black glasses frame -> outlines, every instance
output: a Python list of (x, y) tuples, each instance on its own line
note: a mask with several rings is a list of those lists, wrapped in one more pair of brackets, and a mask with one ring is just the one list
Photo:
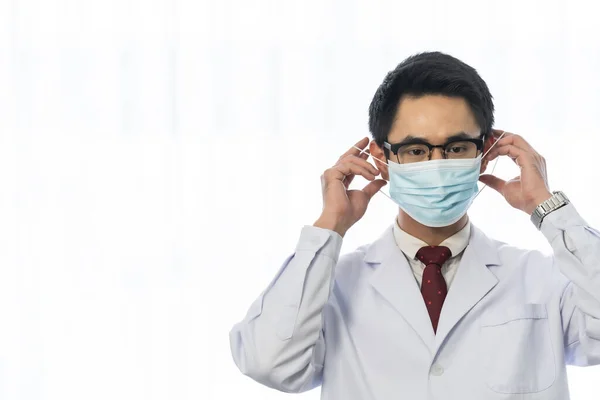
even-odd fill
[(453, 143), (460, 142), (467, 142), (474, 143), (477, 147), (477, 151), (482, 151), (484, 146), (484, 135), (481, 135), (481, 137), (477, 139), (473, 138), (466, 138), (462, 139), (456, 138), (452, 139), (441, 145), (433, 145), (425, 141), (418, 139), (413, 141), (391, 144), (387, 142), (383, 143), (385, 152), (388, 159), (389, 157), (389, 152), (393, 153), (398, 159), (398, 152), (401, 148), (405, 146), (416, 145), (423, 145), (429, 148), (429, 161), (433, 153), (433, 149), (438, 148), (442, 149), (442, 154), (444, 158), (447, 158), (445, 150), (447, 147)]

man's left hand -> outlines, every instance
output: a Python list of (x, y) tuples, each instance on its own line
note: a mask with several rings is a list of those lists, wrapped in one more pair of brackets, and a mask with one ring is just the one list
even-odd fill
[[(510, 180), (505, 181), (491, 174), (480, 175), (480, 181), (498, 191), (507, 201), (510, 205), (531, 215), (537, 206), (552, 196), (548, 184), (545, 159), (530, 146), (521, 136), (506, 132), (503, 138), (499, 140), (486, 157), (490, 162), (500, 156), (508, 156), (518, 165), (521, 171), (520, 175)], [(494, 130), (493, 134), (495, 138), (501, 135), (503, 130)]]

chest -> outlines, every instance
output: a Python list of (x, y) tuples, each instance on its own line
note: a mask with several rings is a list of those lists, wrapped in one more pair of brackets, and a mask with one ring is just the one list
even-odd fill
[[(515, 290), (515, 282), (508, 280), (501, 282), (457, 319), (452, 321), (452, 303), (444, 304), (439, 324), (450, 324), (444, 337), (436, 337), (431, 326), (429, 332), (423, 327), (429, 318), (415, 281), (415, 290), (400, 294), (396, 300), (409, 307), (397, 307), (368, 284), (356, 284), (351, 293), (338, 290), (325, 310), (325, 334), (327, 346), (326, 368), (334, 368), (340, 373), (351, 365), (355, 371), (372, 385), (425, 385), (429, 382), (452, 378), (456, 382), (468, 375), (474, 378), (468, 382), (472, 390), (502, 394), (517, 394), (536, 393), (550, 387), (561, 372), (560, 363), (562, 353), (558, 302), (547, 289)], [(397, 380), (399, 376), (406, 377), (407, 381)], [(411, 315), (401, 312), (410, 309)], [(454, 288), (450, 286), (449, 295)]]

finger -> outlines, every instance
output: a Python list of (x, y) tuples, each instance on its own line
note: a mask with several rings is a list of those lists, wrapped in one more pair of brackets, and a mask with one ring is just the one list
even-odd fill
[(367, 149), (360, 153), (359, 157), (365, 160), (367, 160), (369, 158), (370, 154), (370, 151), (367, 147)]
[(502, 139), (498, 140), (496, 147), (503, 146), (501, 145), (511, 144), (516, 146), (524, 150), (532, 152), (538, 154), (535, 150), (526, 140), (519, 135), (514, 134), (507, 132)]
[(499, 140), (507, 134), (509, 134), (510, 133), (503, 131), (505, 130), (492, 129), (492, 133), (490, 138), (490, 142), (493, 148), (495, 146), (498, 141)]
[(504, 136), (511, 135), (511, 133), (501, 129), (492, 129), (492, 137), (497, 140), (498, 139), (504, 134)]
[(489, 162), (493, 161), (495, 159), (499, 156), (498, 153), (495, 152), (495, 148), (491, 150), (485, 155), (484, 160), (486, 160)]
[[(369, 149), (367, 149), (359, 155), (358, 158), (365, 160), (366, 164), (361, 164), (368, 168), (372, 172), (373, 172), (375, 176), (380, 174), (380, 170), (376, 168), (370, 168), (373, 166), (367, 161), (366, 161), (370, 155)], [(350, 185), (354, 178), (354, 175), (350, 175), (352, 176), (347, 176), (344, 180), (345, 187), (348, 189)], [(347, 156), (350, 160), (353, 156)]]
[(350, 185), (354, 179), (355, 175), (349, 175), (344, 177), (343, 182), (346, 189), (348, 189)]
[[(366, 149), (360, 150), (359, 154), (356, 155), (352, 154), (346, 154), (342, 156), (337, 160), (340, 161), (346, 158), (352, 157), (356, 157), (361, 158), (367, 160), (370, 155), (369, 149), (368, 148)], [(359, 150), (358, 146), (356, 149)]]
[[(369, 149), (367, 148), (360, 152), (358, 156), (357, 157), (362, 159), (367, 161), (370, 155)], [(345, 158), (354, 157), (353, 155), (346, 155)], [(339, 158), (341, 159), (337, 161), (340, 161), (344, 158)]]
[(345, 163), (338, 164), (325, 172), (324, 176), (326, 181), (339, 180), (346, 180), (354, 177), (354, 175), (361, 175), (366, 179), (371, 181), (375, 179), (375, 175), (368, 170), (362, 166), (354, 163), (349, 162)]
[[(348, 175), (350, 176), (346, 176), (343, 181), (346, 188), (348, 189), (350, 185), (354, 178), (354, 175)], [(369, 151), (368, 147), (367, 149), (360, 153), (360, 154), (358, 157), (364, 160), (367, 160), (370, 154)]]
[(504, 155), (510, 157), (520, 168), (526, 165), (535, 164), (535, 159), (534, 154), (526, 151), (512, 144), (508, 144), (504, 145), (499, 145), (493, 149), (487, 157), (488, 160), (491, 161), (500, 156)]
[(369, 199), (373, 197), (381, 188), (387, 184), (387, 181), (386, 181), (382, 179), (378, 179), (371, 182), (365, 186), (362, 190), (369, 198)]
[(500, 193), (502, 193), (503, 190), (505, 185), (506, 185), (506, 181), (502, 180), (502, 179), (490, 174), (486, 174), (480, 176), (479, 180), (486, 185), (492, 188)]
[[(369, 156), (372, 157), (373, 161), (374, 161), (374, 165), (376, 165), (380, 164), (386, 167), (387, 167), (387, 163), (378, 158), (375, 157), (371, 154), (369, 149), (368, 148), (366, 149), (360, 153), (359, 157), (366, 159), (368, 159)], [(345, 156), (348, 157), (350, 156)]]
[[(374, 180), (379, 173), (379, 171), (375, 170), (374, 167), (365, 161), (357, 158), (354, 162), (343, 163), (339, 165), (341, 171), (343, 171), (345, 175), (352, 176), (353, 179), (355, 175), (359, 175), (369, 180)], [(366, 164), (361, 163), (357, 161), (362, 161)]]
[(378, 175), (380, 172), (375, 166), (366, 160), (358, 156), (354, 156), (350, 155), (339, 161), (339, 164), (346, 163), (352, 163), (360, 166), (366, 169), (375, 175)]
[(349, 155), (357, 156), (367, 147), (369, 143), (369, 137), (365, 137), (359, 141), (354, 145), (340, 157), (340, 159), (344, 158)]

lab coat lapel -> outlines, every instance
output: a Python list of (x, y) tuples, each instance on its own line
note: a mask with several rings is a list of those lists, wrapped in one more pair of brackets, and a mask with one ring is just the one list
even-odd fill
[(394, 241), (392, 227), (385, 232), (383, 236), (369, 247), (365, 256), (365, 262), (373, 264), (374, 271), (370, 283), (379, 294), (399, 312), (406, 321), (415, 331), (429, 349), (433, 353), (435, 338), (431, 322), (416, 280), (405, 256)]
[(437, 352), (450, 332), (463, 317), (468, 312), (494, 288), (498, 282), (496, 276), (489, 270), (487, 266), (500, 264), (497, 246), (478, 229), (472, 225), (471, 237), (465, 250), (453, 281), (450, 287), (442, 309), (435, 340), (435, 348)]

